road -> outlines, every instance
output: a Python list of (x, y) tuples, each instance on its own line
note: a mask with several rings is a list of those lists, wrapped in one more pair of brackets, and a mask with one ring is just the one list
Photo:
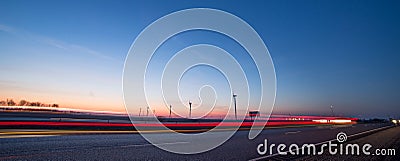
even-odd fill
[[(0, 160), (248, 160), (266, 156), (259, 155), (256, 150), (258, 145), (268, 138), (269, 144), (275, 143), (278, 144), (283, 143), (287, 144), (294, 143), (300, 144), (307, 143), (318, 143), (336, 138), (336, 134), (340, 132), (344, 132), (349, 135), (356, 134), (368, 130), (380, 128), (389, 124), (354, 124), (356, 125), (302, 127), (280, 128), (273, 128), (264, 130), (258, 137), (253, 140), (247, 139), (248, 131), (239, 131), (230, 139), (222, 145), (210, 151), (203, 153), (191, 155), (185, 155), (175, 154), (161, 150), (150, 144), (138, 134), (108, 134), (86, 135), (70, 135), (40, 136), (17, 138), (0, 138)], [(164, 143), (173, 146), (178, 146), (181, 144), (189, 144), (186, 142), (180, 142), (177, 139), (176, 142), (172, 142)]]
[[(373, 149), (370, 151), (371, 155), (360, 155), (352, 156), (352, 160), (385, 161), (400, 161), (400, 155), (398, 154), (400, 149), (400, 128), (398, 125), (397, 127), (371, 134), (371, 135), (350, 141), (349, 144), (356, 144), (363, 145), (367, 143), (373, 145)], [(326, 149), (324, 155), (314, 156), (306, 156), (295, 159), (298, 160), (312, 160), (310, 159), (317, 160), (346, 160), (347, 155), (330, 155)], [(388, 149), (393, 149), (398, 150), (394, 153), (390, 153)], [(385, 153), (387, 155), (381, 155)], [(392, 155), (396, 153), (398, 155)], [(375, 151), (378, 150), (380, 151)]]

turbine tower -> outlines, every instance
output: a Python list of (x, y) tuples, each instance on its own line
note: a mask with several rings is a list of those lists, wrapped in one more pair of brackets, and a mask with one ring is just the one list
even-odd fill
[(236, 99), (237, 95), (233, 93), (234, 104), (235, 108), (235, 118), (237, 121), (237, 108)]
[(193, 102), (189, 101), (189, 108), (190, 106), (189, 115), (189, 120), (191, 117), (191, 113), (192, 107), (192, 103)]
[(334, 116), (334, 112), (333, 108), (334, 108), (332, 104), (330, 107), (332, 114), (332, 116)]
[(172, 105), (170, 105), (169, 118), (171, 118)]

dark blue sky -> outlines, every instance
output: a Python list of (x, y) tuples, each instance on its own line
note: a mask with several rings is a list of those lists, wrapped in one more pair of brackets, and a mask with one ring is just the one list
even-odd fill
[[(241, 18), (251, 25), (263, 39), (269, 50), (275, 65), (277, 77), (277, 102), (274, 110), (281, 113), (320, 114), (330, 114), (330, 104), (335, 106), (335, 113), (349, 116), (364, 117), (376, 116), (383, 117), (389, 115), (399, 117), (400, 65), (400, 1), (353, 1), (349, 0), (331, 1), (286, 1), (282, 0), (249, 2), (245, 1), (171, 1), (167, 2), (159, 1), (138, 2), (134, 1), (14, 1), (0, 1), (0, 76), (0, 88), (4, 89), (0, 94), (1, 98), (23, 98), (53, 101), (81, 108), (122, 111), (121, 78), (124, 59), (132, 42), (145, 27), (160, 17), (178, 10), (196, 7), (214, 8), (229, 12)], [(185, 45), (193, 43), (182, 38)], [(91, 102), (98, 102), (97, 107), (92, 107)], [(204, 40), (199, 36), (199, 41)]]

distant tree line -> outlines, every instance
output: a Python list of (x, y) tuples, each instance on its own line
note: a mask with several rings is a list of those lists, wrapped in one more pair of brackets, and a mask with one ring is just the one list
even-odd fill
[(57, 104), (49, 104), (38, 102), (31, 102), (24, 100), (20, 100), (18, 103), (16, 102), (12, 99), (6, 99), (8, 100), (4, 100), (0, 101), (0, 106), (27, 106), (44, 107), (54, 107), (56, 108), (60, 106)]

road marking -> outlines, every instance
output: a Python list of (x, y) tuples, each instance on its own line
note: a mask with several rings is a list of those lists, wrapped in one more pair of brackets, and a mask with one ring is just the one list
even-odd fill
[(2, 135), (4, 136), (0, 136), (0, 139), (5, 138), (22, 138), (37, 137), (46, 137), (55, 136), (59, 136), (57, 135)]
[(170, 143), (166, 143), (150, 144), (135, 144), (131, 145), (119, 146), (123, 148), (130, 147), (142, 147), (147, 146), (162, 145), (169, 145), (182, 144), (186, 144), (191, 142), (172, 142)]
[[(373, 132), (373, 131), (377, 131), (387, 128), (392, 127), (391, 124), (390, 126), (380, 127), (382, 128), (373, 129), (358, 133), (357, 134), (349, 135), (348, 138), (357, 136), (362, 135), (366, 133)], [(248, 160), (250, 161), (255, 161), (263, 159), (264, 160), (271, 157), (278, 156), (279, 154), (280, 153), (277, 153), (269, 155), (265, 156), (263, 156), (256, 158)], [(331, 139), (333, 140), (324, 141), (319, 143), (314, 144), (314, 145), (318, 146), (322, 144), (325, 144), (330, 142), (337, 141), (337, 139)], [(304, 148), (298, 148), (296, 149), (291, 151), (297, 151)], [(289, 151), (286, 151), (286, 153), (289, 153)]]
[(289, 131), (291, 132), (286, 132), (285, 135), (292, 134), (296, 134), (302, 132), (300, 131)]

